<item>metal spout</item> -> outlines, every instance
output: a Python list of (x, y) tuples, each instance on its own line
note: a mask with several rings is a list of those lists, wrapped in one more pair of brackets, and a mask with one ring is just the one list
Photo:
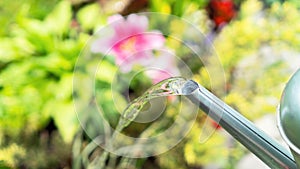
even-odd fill
[(238, 112), (226, 104), (206, 89), (200, 85), (195, 82), (188, 84), (189, 89), (188, 90), (197, 88), (199, 89), (194, 90), (190, 95), (186, 95), (193, 103), (197, 105), (209, 116), (216, 121), (229, 133), (238, 141), (242, 144), (259, 158), (267, 165), (272, 168), (276, 168), (297, 169), (295, 161), (291, 153), (265, 133), (259, 129), (250, 121), (243, 116)]

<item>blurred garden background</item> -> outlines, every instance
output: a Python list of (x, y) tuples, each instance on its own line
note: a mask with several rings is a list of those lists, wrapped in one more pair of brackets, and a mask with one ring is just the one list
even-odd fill
[[(174, 15), (192, 24), (205, 35), (216, 51), (224, 69), (226, 82), (226, 93), (213, 91), (219, 97), (252, 121), (258, 121), (264, 119), (273, 119), (277, 112), (277, 107), (285, 84), (289, 78), (300, 66), (300, 0), (186, 0), (182, 1), (170, 0), (30, 0), (11, 1), (5, 0), (0, 2), (0, 23), (2, 27), (0, 31), (0, 168), (18, 168), (22, 169), (37, 168), (65, 168), (87, 168), (93, 166), (95, 159), (104, 151), (93, 145), (90, 139), (81, 128), (74, 109), (72, 88), (73, 72), (78, 57), (86, 44), (97, 30), (107, 25), (109, 18), (117, 14), (124, 16), (134, 13), (143, 12), (155, 12)], [(211, 167), (228, 169), (233, 168), (238, 168), (242, 159), (249, 154), (248, 150), (234, 140), (221, 128), (212, 121), (210, 125), (218, 130), (213, 135), (205, 144), (199, 143), (199, 135), (205, 116), (201, 111), (189, 134), (176, 147), (165, 153), (157, 156), (135, 160), (129, 168), (144, 168), (181, 169), (190, 168), (199, 169)], [(103, 63), (106, 76), (96, 76), (96, 83), (102, 92), (100, 98), (103, 110), (109, 122), (115, 127), (120, 115), (113, 102), (110, 91), (110, 85), (113, 81), (111, 74), (117, 70), (116, 60), (105, 59)], [(192, 78), (210, 90), (210, 78), (206, 67), (185, 55), (183, 51), (175, 51), (191, 68), (193, 74)], [(130, 97), (135, 98), (141, 94), (156, 81), (149, 76), (142, 75), (129, 84)], [(117, 86), (119, 93), (113, 94), (119, 101), (121, 109), (125, 108), (128, 101), (122, 91), (125, 86)], [(170, 106), (167, 110), (167, 118), (160, 119), (160, 124), (167, 124), (173, 121), (177, 106)], [(135, 136), (150, 127), (134, 124), (125, 131)], [(181, 25), (173, 22), (173, 26), (163, 28), (174, 34), (180, 32)], [(90, 133), (97, 133), (97, 127), (101, 121), (88, 121)], [(168, 37), (164, 37), (167, 44), (176, 50), (178, 44), (168, 41)], [(214, 67), (214, 60), (207, 56), (206, 60)], [(217, 84), (214, 88), (222, 91), (225, 87)], [(267, 133), (273, 135), (277, 128)], [(129, 73), (134, 74), (134, 67)], [(85, 117), (90, 120), (94, 117)], [(83, 88), (82, 93), (87, 92)]]

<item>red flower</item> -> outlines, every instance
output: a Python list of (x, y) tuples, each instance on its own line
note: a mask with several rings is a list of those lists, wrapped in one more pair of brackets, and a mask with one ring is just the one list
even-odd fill
[(209, 17), (214, 21), (216, 30), (217, 29), (222, 25), (227, 23), (231, 21), (231, 19), (235, 17), (236, 13), (236, 12), (235, 6), (232, 0), (211, 0), (208, 5), (207, 9), (209, 14)]

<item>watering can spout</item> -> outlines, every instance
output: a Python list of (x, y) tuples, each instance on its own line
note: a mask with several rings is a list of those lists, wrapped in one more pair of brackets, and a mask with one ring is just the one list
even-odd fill
[(296, 169), (297, 167), (296, 163), (291, 153), (266, 134), (260, 130), (251, 122), (243, 116), (238, 112), (226, 104), (206, 89), (194, 81), (190, 80), (183, 86), (182, 90), (189, 99), (201, 109), (209, 116), (217, 122), (228, 132), (237, 140), (253, 153), (271, 168), (283, 168)]
[(182, 91), (182, 95), (190, 95), (195, 91), (198, 89), (199, 89), (199, 87), (198, 83), (192, 80), (189, 80), (185, 82), (181, 90)]

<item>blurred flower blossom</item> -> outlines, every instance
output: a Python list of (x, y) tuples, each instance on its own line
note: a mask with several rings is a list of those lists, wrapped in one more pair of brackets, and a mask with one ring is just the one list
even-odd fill
[(160, 82), (160, 81), (173, 76), (179, 76), (180, 74), (180, 73), (176, 65), (175, 55), (172, 51), (165, 49), (164, 50), (160, 50), (159, 55), (155, 57), (154, 57), (149, 61), (149, 65), (148, 67), (150, 68), (146, 73), (147, 76), (151, 78), (154, 84)]
[(225, 26), (223, 25), (229, 22), (235, 17), (237, 12), (235, 8), (235, 5), (233, 0), (211, 0), (209, 3), (207, 8), (209, 16), (213, 21), (215, 25), (215, 29), (220, 29), (218, 28)]
[(147, 61), (153, 57), (153, 50), (162, 48), (164, 45), (165, 39), (161, 32), (157, 31), (147, 31), (148, 25), (148, 21), (147, 17), (143, 16), (139, 16), (135, 14), (130, 14), (125, 20), (121, 15), (117, 15), (111, 16), (108, 20), (109, 23), (108, 28), (113, 32), (108, 32), (99, 38), (94, 41), (91, 47), (91, 51), (96, 53), (98, 52), (112, 55), (116, 57), (115, 60), (117, 65), (120, 66), (120, 70), (125, 73), (131, 71), (133, 64), (139, 64), (144, 65), (148, 63)]
[(101, 36), (93, 42), (91, 48), (92, 52), (98, 53), (98, 52), (115, 56), (115, 60), (120, 69), (124, 74), (132, 70), (133, 65), (138, 64), (148, 68), (146, 72), (147, 76), (152, 79), (153, 83), (156, 83), (172, 76), (178, 76), (180, 73), (176, 66), (175, 54), (170, 50), (165, 48), (165, 39), (161, 32), (157, 31), (147, 31), (148, 27), (148, 21), (147, 17), (143, 16), (139, 16), (135, 14), (130, 14), (126, 19), (119, 15), (114, 15), (108, 18), (108, 24), (109, 22), (108, 31), (101, 32)]

